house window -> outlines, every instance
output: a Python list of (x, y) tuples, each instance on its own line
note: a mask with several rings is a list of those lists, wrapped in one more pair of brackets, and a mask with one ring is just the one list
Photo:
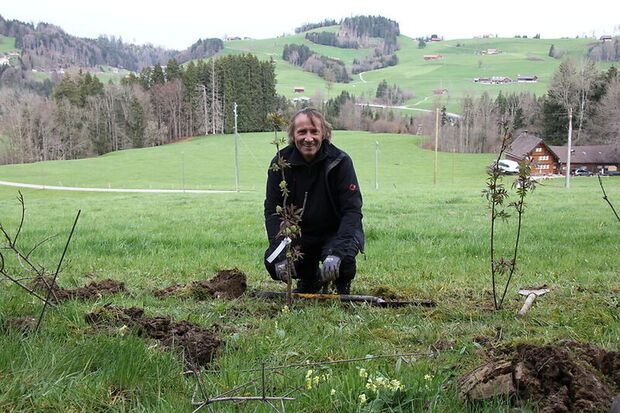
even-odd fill
[(535, 152), (542, 152), (543, 148), (539, 147), (536, 147), (535, 150)]
[(544, 156), (539, 156), (538, 159), (540, 161), (545, 161), (549, 160), (549, 156), (547, 155), (542, 155)]
[(548, 164), (540, 164), (542, 165), (538, 165), (538, 169), (543, 170), (549, 169), (550, 165)]

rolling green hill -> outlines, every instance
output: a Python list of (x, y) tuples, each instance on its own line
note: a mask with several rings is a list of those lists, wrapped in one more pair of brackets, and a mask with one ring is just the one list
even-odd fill
[[(291, 98), (300, 95), (294, 93), (293, 88), (300, 85), (305, 88), (304, 96), (312, 97), (318, 93), (324, 98), (334, 97), (344, 90), (356, 95), (364, 94), (374, 96), (378, 83), (385, 80), (415, 94), (405, 105), (414, 108), (432, 108), (437, 98), (451, 110), (458, 110), (458, 100), (467, 93), (478, 95), (486, 91), (494, 97), (501, 91), (505, 93), (525, 91), (541, 95), (546, 92), (551, 77), (561, 61), (548, 56), (551, 45), (564, 52), (566, 56), (582, 57), (593, 39), (560, 39), (504, 38), (462, 39), (428, 43), (424, 49), (418, 48), (418, 41), (402, 34), (399, 38), (401, 48), (397, 53), (399, 60), (398, 65), (353, 76), (353, 81), (347, 84), (334, 84), (329, 94), (324, 80), (314, 74), (305, 72), (281, 59), (284, 44), (305, 44), (312, 50), (323, 55), (339, 58), (349, 66), (354, 60), (373, 53), (372, 49), (344, 49), (314, 44), (304, 39), (305, 33), (265, 40), (242, 40), (228, 41), (220, 55), (234, 53), (252, 53), (263, 59), (274, 59), (276, 66), (278, 93)], [(519, 75), (536, 75), (540, 79), (535, 83), (513, 83), (502, 85), (477, 84), (472, 81), (476, 77), (507, 76), (514, 80)], [(493, 48), (504, 52), (496, 55), (480, 55), (480, 51)], [(442, 60), (424, 61), (423, 55), (437, 54), (443, 56)], [(447, 95), (437, 96), (432, 92), (438, 89), (447, 89)], [(313, 31), (337, 30), (338, 26), (322, 28)], [(607, 69), (611, 64), (602, 62), (601, 69)]]

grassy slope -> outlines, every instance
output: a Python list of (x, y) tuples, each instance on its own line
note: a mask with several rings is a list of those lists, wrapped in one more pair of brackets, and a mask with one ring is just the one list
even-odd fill
[[(427, 48), (419, 49), (417, 41), (406, 36), (400, 36), (399, 65), (366, 73), (363, 76), (365, 83), (356, 75), (351, 83), (334, 85), (330, 98), (345, 90), (357, 95), (363, 94), (374, 95), (378, 83), (384, 79), (414, 93), (414, 97), (405, 103), (411, 107), (431, 108), (437, 98), (431, 93), (435, 89), (447, 88), (450, 94), (442, 97), (442, 103), (455, 111), (458, 107), (458, 100), (466, 93), (477, 95), (486, 91), (494, 96), (501, 91), (507, 93), (524, 90), (541, 95), (545, 93), (552, 75), (561, 61), (547, 56), (552, 43), (559, 50), (566, 50), (570, 56), (581, 57), (592, 39), (526, 39), (506, 38), (484, 39), (464, 39), (427, 43)], [(278, 93), (288, 97), (294, 97), (293, 86), (302, 86), (306, 88), (305, 95), (311, 97), (318, 92), (327, 97), (326, 83), (316, 75), (310, 74), (281, 60), (283, 45), (289, 43), (302, 43), (321, 54), (340, 58), (349, 65), (353, 59), (372, 53), (372, 50), (351, 50), (312, 44), (304, 39), (304, 33), (292, 36), (265, 40), (243, 40), (226, 42), (223, 54), (244, 51), (254, 53), (261, 58), (273, 57), (276, 61), (277, 89)], [(473, 83), (473, 78), (487, 76), (507, 76), (515, 79), (518, 74), (530, 74), (539, 76), (539, 82), (528, 84), (524, 83), (504, 85), (483, 85)], [(499, 55), (483, 56), (475, 53), (489, 48), (497, 48), (505, 52)], [(438, 61), (423, 61), (424, 54), (441, 54), (445, 59)], [(601, 68), (605, 69), (611, 65), (602, 63)], [(335, 31), (337, 27), (328, 28)], [(314, 29), (318, 31), (327, 29)]]
[(15, 44), (15, 38), (12, 37), (0, 36), (0, 53), (7, 53), (11, 51), (16, 51)]
[[(488, 215), (480, 191), (484, 186), (483, 170), (492, 155), (455, 155), (456, 175), (452, 183), (452, 154), (440, 154), (441, 169), (438, 186), (432, 186), (432, 153), (417, 148), (418, 137), (336, 131), (335, 142), (353, 156), (364, 195), (364, 219), (367, 238), (366, 258), (360, 258), (354, 293), (369, 293), (379, 285), (386, 285), (408, 298), (432, 298), (440, 304), (436, 309), (376, 309), (363, 306), (343, 307), (336, 303), (301, 302), (285, 313), (282, 302), (264, 302), (247, 297), (232, 301), (156, 300), (149, 291), (177, 282), (211, 278), (218, 269), (237, 267), (247, 274), (249, 289), (283, 291), (283, 286), (270, 280), (262, 267), (262, 252), (265, 245), (262, 210), (265, 169), (273, 152), (269, 134), (241, 135), (241, 182), (244, 193), (220, 195), (164, 194), (106, 194), (24, 190), (28, 214), (21, 241), (26, 247), (50, 234), (61, 234), (36, 252), (36, 259), (53, 268), (77, 209), (83, 210), (60, 282), (67, 288), (87, 283), (86, 273), (95, 273), (98, 280), (110, 277), (125, 281), (129, 292), (95, 301), (66, 303), (48, 312), (43, 332), (37, 336), (2, 335), (0, 339), (1, 410), (16, 411), (171, 411), (188, 410), (194, 380), (180, 374), (186, 368), (172, 355), (131, 334), (121, 335), (118, 330), (94, 332), (82, 320), (82, 314), (108, 301), (125, 307), (144, 306), (149, 315), (167, 315), (209, 326), (217, 322), (232, 328), (221, 332), (227, 344), (214, 365), (221, 373), (204, 375), (210, 394), (231, 388), (257, 376), (239, 370), (306, 360), (317, 361), (398, 352), (425, 352), (440, 340), (451, 343), (430, 360), (422, 359), (397, 367), (392, 359), (324, 368), (332, 377), (317, 388), (296, 392), (290, 408), (296, 411), (355, 411), (359, 393), (368, 392), (356, 370), (358, 366), (402, 381), (407, 390), (391, 404), (393, 411), (470, 411), (455, 402), (455, 376), (480, 363), (477, 336), (496, 337), (499, 328), (503, 343), (547, 343), (559, 339), (575, 339), (615, 350), (620, 339), (617, 299), (620, 289), (617, 268), (619, 226), (601, 197), (596, 178), (575, 178), (569, 191), (558, 181), (548, 181), (532, 195), (526, 215), (519, 272), (504, 311), (490, 311), (487, 252)], [(0, 167), (2, 179), (29, 182), (50, 181), (101, 187), (104, 180), (123, 187), (180, 187), (180, 158), (186, 153), (186, 183), (202, 187), (231, 188), (234, 182), (232, 137), (216, 136), (152, 149), (125, 151), (95, 159)], [(0, 322), (10, 316), (37, 316), (40, 306), (6, 283), (0, 293)], [(514, 317), (523, 300), (515, 294), (517, 286), (548, 284), (553, 292), (536, 303), (526, 319)], [(13, 231), (19, 215), (15, 188), (0, 187), (1, 223)], [(304, 384), (306, 369), (289, 369), (286, 378), (270, 378), (275, 395)], [(272, 411), (264, 405), (226, 404), (223, 411)], [(604, 180), (611, 201), (620, 202), (620, 181), (613, 178)], [(380, 141), (379, 191), (374, 189), (374, 141)], [(477, 411), (504, 411), (508, 404), (500, 400), (480, 405)], [(499, 237), (504, 255), (511, 227), (503, 225)], [(245, 394), (261, 394), (260, 385)]]

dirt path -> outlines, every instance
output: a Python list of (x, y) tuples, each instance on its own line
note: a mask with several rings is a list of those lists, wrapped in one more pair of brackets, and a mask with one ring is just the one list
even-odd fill
[(222, 190), (205, 190), (173, 189), (169, 190), (163, 189), (133, 189), (111, 188), (93, 188), (75, 187), (57, 186), (43, 185), (19, 183), (4, 181), (0, 181), (0, 185), (26, 188), (55, 190), (68, 191), (102, 192), (115, 192), (138, 193), (233, 193), (248, 192), (246, 191)]

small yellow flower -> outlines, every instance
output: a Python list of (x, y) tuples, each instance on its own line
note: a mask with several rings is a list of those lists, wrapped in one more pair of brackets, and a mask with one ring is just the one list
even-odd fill
[(313, 370), (311, 369), (310, 368), (307, 372), (305, 377), (308, 378), (310, 378), (312, 375), (313, 374)]
[(305, 379), (306, 387), (308, 390), (312, 389), (312, 384), (313, 382), (311, 378), (307, 378)]
[(330, 392), (331, 397), (332, 396), (336, 394), (336, 390), (332, 388)]
[(118, 331), (120, 336), (122, 337), (126, 334), (128, 329), (129, 329), (127, 325), (122, 325), (124, 326), (120, 327)]
[(282, 310), (282, 313), (290, 313), (290, 308), (286, 305), (282, 308), (281, 312)]
[(430, 381), (432, 380), (434, 376), (428, 374), (427, 373), (424, 377), (425, 380)]
[(366, 369), (362, 368), (359, 371), (359, 376), (364, 378), (368, 377), (368, 373), (367, 373)]
[(363, 393), (359, 395), (359, 400), (360, 404), (365, 404), (367, 401), (367, 396)]

